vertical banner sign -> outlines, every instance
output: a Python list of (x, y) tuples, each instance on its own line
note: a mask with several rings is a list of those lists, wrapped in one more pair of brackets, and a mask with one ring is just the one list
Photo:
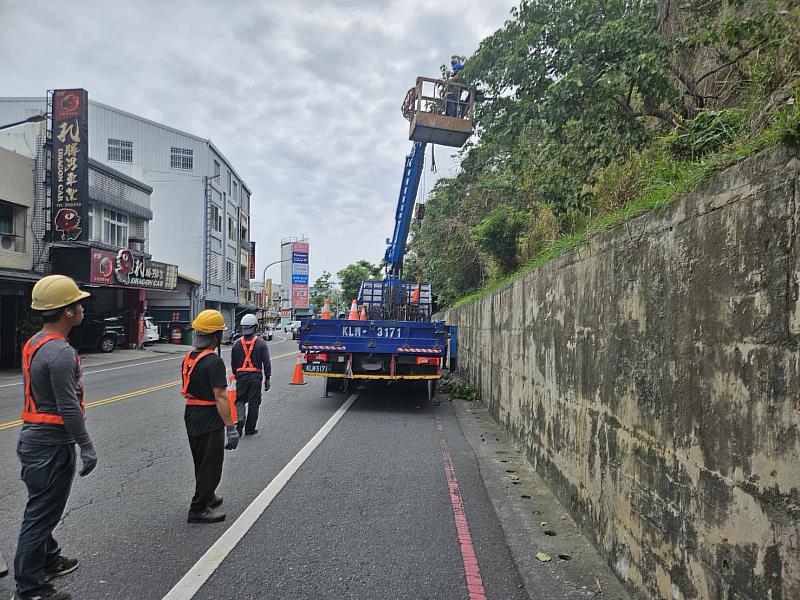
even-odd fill
[(255, 262), (256, 264), (256, 242), (251, 240), (250, 245), (250, 251), (249, 272), (249, 276), (250, 280), (255, 279), (256, 275)]
[(291, 284), (291, 299), (292, 307), (305, 309), (309, 308), (308, 285), (308, 278), (309, 274), (308, 265), (308, 243), (302, 242), (294, 242), (292, 245), (292, 259), (291, 264), (292, 270), (291, 275), (292, 279)]
[(52, 219), (53, 241), (88, 240), (89, 232), (85, 230), (88, 206), (88, 91), (81, 89), (53, 90), (52, 131), (53, 140), (51, 172), (52, 190)]

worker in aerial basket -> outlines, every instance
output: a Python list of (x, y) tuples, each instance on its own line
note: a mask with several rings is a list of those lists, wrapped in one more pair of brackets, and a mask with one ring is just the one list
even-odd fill
[(213, 523), (225, 520), (225, 513), (216, 509), (223, 504), (223, 498), (215, 493), (221, 479), (225, 450), (233, 450), (238, 446), (239, 436), (235, 424), (235, 408), (231, 403), (227, 394), (226, 367), (221, 357), (215, 352), (221, 345), (223, 331), (227, 330), (222, 313), (215, 310), (205, 310), (198, 314), (192, 324), (195, 331), (194, 348), (188, 352), (182, 363), (182, 394), (186, 399), (184, 418), (193, 459), (196, 483), (188, 517), (189, 523)]
[(248, 314), (243, 317), (241, 322), (242, 336), (234, 343), (231, 356), (232, 369), (236, 376), (236, 406), (238, 415), (237, 430), (239, 434), (252, 435), (258, 433), (257, 424), (261, 400), (261, 394), (262, 372), (264, 379), (264, 391), (268, 391), (271, 386), (271, 361), (267, 343), (254, 333), (258, 324), (257, 318), (252, 314)]
[(39, 280), (33, 288), (31, 308), (43, 318), (43, 328), (25, 343), (22, 354), (22, 367), (25, 402), (21, 418), (23, 423), (16, 451), (21, 464), (21, 477), (27, 488), (28, 498), (23, 517), (14, 563), (17, 600), (70, 600), (71, 594), (56, 591), (49, 581), (78, 569), (78, 559), (62, 557), (60, 546), (51, 534), (61, 518), (69, 497), (76, 469), (76, 443), (80, 448), (81, 467), (80, 476), (88, 475), (96, 466), (98, 459), (85, 425), (85, 405), (79, 358), (67, 339), (72, 328), (81, 324), (85, 315), (81, 302), (91, 294), (80, 290), (72, 278), (61, 275), (50, 275)]

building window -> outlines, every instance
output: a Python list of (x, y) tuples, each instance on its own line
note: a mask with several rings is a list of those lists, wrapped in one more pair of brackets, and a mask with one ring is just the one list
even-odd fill
[(174, 169), (189, 170), (193, 170), (193, 150), (173, 147), (171, 147), (170, 167)]
[(248, 238), (247, 237), (248, 231), (246, 227), (241, 227), (241, 241), (246, 242)]
[(103, 208), (103, 227), (102, 242), (114, 246), (124, 248), (128, 246), (128, 216), (124, 214)]
[(232, 194), (232, 174), (229, 170), (227, 173), (227, 186), (228, 194)]
[(14, 235), (14, 210), (10, 204), (0, 203), (0, 235)]
[(228, 218), (228, 238), (235, 241), (237, 237), (237, 231), (235, 219), (229, 215)]
[(216, 254), (212, 254), (210, 257), (209, 266), (209, 279), (218, 280), (220, 279), (220, 256)]
[(233, 184), (233, 191), (232, 195), (234, 202), (238, 202), (240, 200), (238, 192), (238, 185), (235, 181)]
[(86, 229), (88, 232), (88, 237), (90, 240), (94, 239), (93, 217), (94, 215), (94, 207), (92, 204), (88, 204)]
[(214, 232), (222, 233), (222, 218), (220, 209), (217, 205), (213, 204), (211, 206), (211, 226)]
[(226, 279), (227, 283), (234, 283), (235, 269), (235, 262), (228, 260), (226, 263)]
[(219, 162), (215, 160), (213, 162), (213, 176), (216, 180), (220, 177), (221, 171), (221, 166)]
[(133, 161), (133, 142), (131, 141), (108, 138), (108, 160), (117, 162), (132, 163)]

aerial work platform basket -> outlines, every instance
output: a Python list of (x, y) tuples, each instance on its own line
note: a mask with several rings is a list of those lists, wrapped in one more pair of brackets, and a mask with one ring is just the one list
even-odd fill
[(465, 84), (449, 80), (418, 77), (415, 87), (410, 89), (403, 104), (402, 111), (405, 118), (410, 121), (409, 139), (413, 141), (461, 148), (473, 132), (473, 115), (475, 95), (474, 89)]

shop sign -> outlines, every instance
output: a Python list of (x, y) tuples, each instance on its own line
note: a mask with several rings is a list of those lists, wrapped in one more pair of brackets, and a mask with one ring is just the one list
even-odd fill
[(292, 314), (292, 313), (291, 309), (281, 309), (280, 312), (280, 316), (283, 317), (291, 318)]
[(309, 245), (305, 242), (294, 242), (291, 249), (292, 253), (292, 258), (291, 271), (292, 275), (291, 290), (291, 306), (296, 309), (306, 309), (309, 307), (308, 268), (308, 259)]
[(52, 204), (52, 222), (53, 236), (56, 241), (88, 240), (88, 232), (84, 230), (88, 206), (88, 91), (81, 89), (63, 89), (53, 91), (52, 126), (52, 157), (51, 166)]
[(255, 266), (256, 260), (256, 242), (251, 240), (250, 245), (250, 249), (249, 272), (249, 277), (251, 280), (256, 278), (256, 270)]
[(150, 260), (135, 256), (129, 249), (121, 249), (116, 253), (101, 249), (91, 248), (90, 282), (94, 284), (119, 285), (142, 288), (171, 290), (177, 287), (177, 266)]

